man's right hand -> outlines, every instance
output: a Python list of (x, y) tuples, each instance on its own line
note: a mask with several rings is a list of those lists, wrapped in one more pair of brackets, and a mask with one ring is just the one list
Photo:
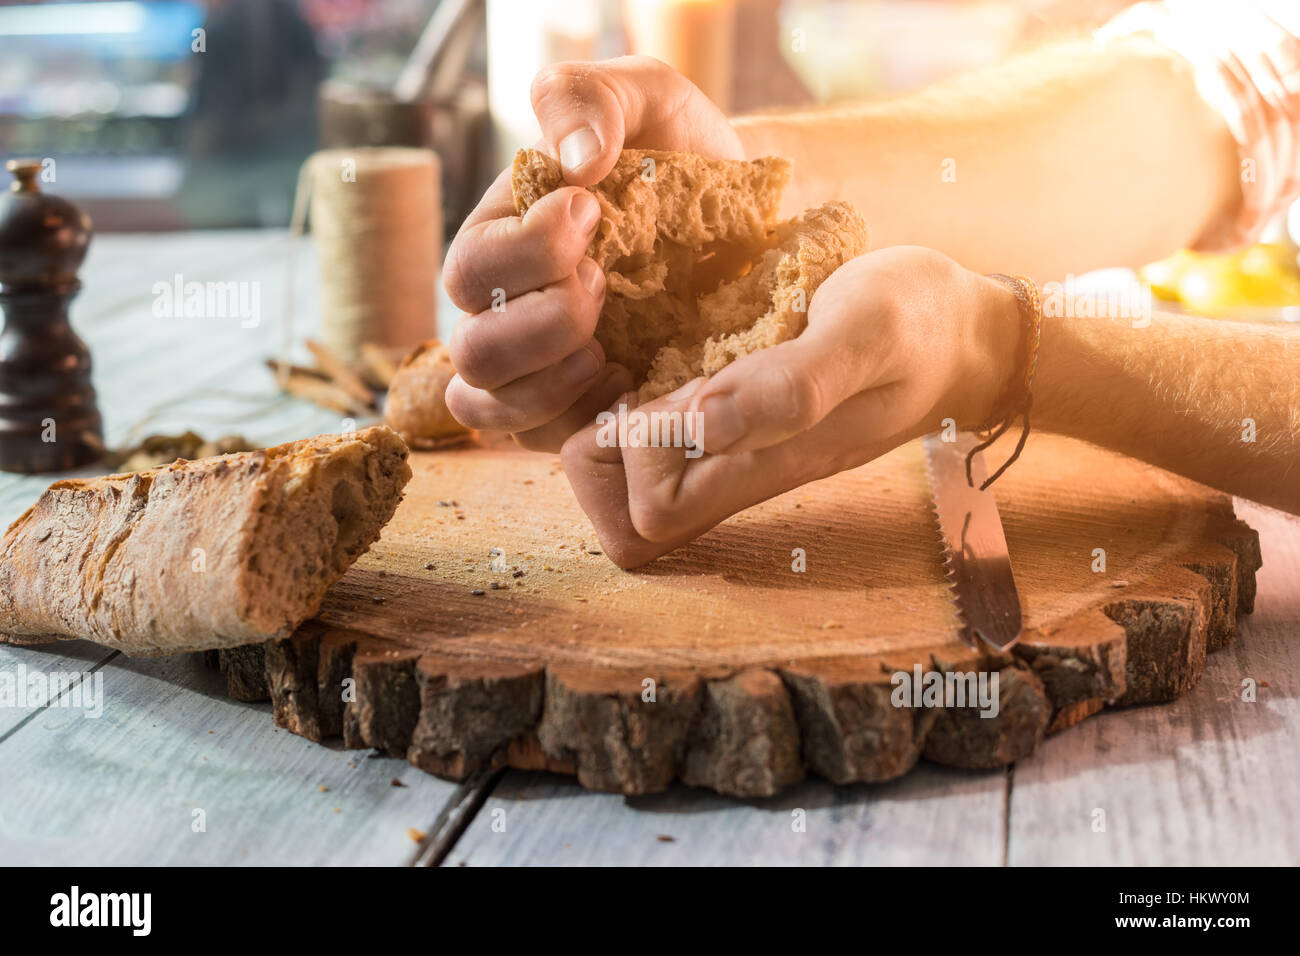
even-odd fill
[(515, 214), (509, 170), (503, 171), (462, 226), (449, 249), (443, 273), (448, 295), (463, 314), (450, 341), (451, 356), (458, 373), (447, 388), (446, 399), (451, 414), (468, 427), (509, 431), (525, 448), (552, 451), (634, 385), (625, 367), (608, 363), (593, 335), (605, 295), (605, 276), (586, 252), (601, 220), (598, 202), (585, 188), (607, 176), (624, 147), (688, 151), (718, 158), (743, 159), (742, 145), (723, 113), (690, 82), (664, 64), (649, 57), (626, 57), (604, 62), (557, 64), (540, 72), (531, 87), (532, 103), (543, 133), (542, 149), (559, 158), (567, 185), (540, 199), (521, 218)]

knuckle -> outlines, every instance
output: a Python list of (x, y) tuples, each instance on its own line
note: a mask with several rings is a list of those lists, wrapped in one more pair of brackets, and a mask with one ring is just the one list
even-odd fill
[(527, 426), (526, 413), (505, 403), (488, 393), (487, 397), (477, 415), (480, 424), (474, 427), (489, 430), (511, 432), (517, 431)]
[(476, 390), (457, 375), (449, 383), (444, 395), (444, 400), (450, 415), (467, 428), (482, 428), (477, 413)]
[(546, 65), (535, 75), (530, 88), (531, 101), (535, 106), (550, 96), (558, 94), (571, 97), (576, 96), (581, 98), (582, 80), (585, 75), (589, 75), (592, 70), (591, 64), (581, 64), (567, 61)]
[(472, 248), (473, 242), (472, 237), (457, 237), (449, 249), (443, 266), (443, 283), (448, 296), (457, 307), (468, 312), (476, 311), (482, 291), (486, 287), (475, 263), (475, 256)]
[(530, 97), (533, 104), (537, 104), (541, 100), (552, 90), (560, 79), (559, 64), (551, 64), (545, 66), (536, 73), (530, 85)]
[(545, 323), (548, 338), (554, 343), (553, 347), (556, 352), (571, 352), (590, 337), (595, 324), (590, 314), (595, 311), (594, 306), (580, 289), (575, 279), (557, 286), (548, 291), (545, 301)]
[(640, 499), (629, 501), (629, 517), (632, 525), (639, 536), (650, 541), (661, 540), (672, 535), (676, 528), (672, 514), (656, 503)]
[(509, 432), (521, 432), (538, 424), (539, 410), (528, 404), (506, 397), (503, 392), (477, 388), (454, 378), (445, 394), (447, 408), (454, 418), (466, 427)]
[(571, 271), (574, 263), (568, 263), (565, 244), (560, 241), (545, 241), (538, 244), (536, 255), (536, 262), (542, 274), (548, 277), (558, 278)]
[[(596, 442), (594, 427), (575, 431), (564, 439), (560, 453), (561, 465), (566, 475), (572, 479), (573, 475), (582, 473), (588, 468)], [(575, 484), (573, 488), (581, 500), (580, 486)], [(541, 432), (548, 429), (544, 428), (535, 430)]]
[(775, 379), (771, 386), (763, 393), (769, 397), (765, 413), (794, 427), (808, 427), (821, 419), (824, 399), (818, 380), (813, 376), (799, 373), (788, 365), (778, 365), (775, 371)]
[(598, 534), (598, 539), (607, 557), (616, 565), (626, 571), (645, 564), (658, 555), (658, 549), (644, 543), (630, 540), (613, 533), (602, 535)]
[(490, 351), (484, 348), (478, 334), (479, 320), (470, 316), (464, 316), (456, 325), (448, 346), (451, 359), (459, 377), (468, 385), (475, 388), (483, 388), (491, 384), (492, 365)]
[(682, 510), (673, 500), (673, 495), (670, 485), (658, 482), (637, 487), (635, 482), (629, 481), (628, 515), (634, 530), (647, 541), (660, 542), (672, 539), (684, 531)]
[(621, 58), (621, 62), (634, 71), (651, 80), (675, 78), (681, 75), (664, 61), (656, 57), (645, 54), (635, 54)]
[(479, 416), (483, 423), (475, 427), (521, 434), (544, 428), (549, 424), (573, 402), (562, 389), (541, 389), (534, 383), (528, 387), (509, 387), (489, 393)]
[(524, 217), (518, 236), (520, 256), (528, 256), (530, 274), (535, 274), (539, 282), (553, 282), (574, 271), (578, 263), (586, 253), (587, 245), (586, 238), (570, 226), (568, 210), (576, 192), (585, 192), (578, 187), (568, 187), (549, 194), (533, 206)]

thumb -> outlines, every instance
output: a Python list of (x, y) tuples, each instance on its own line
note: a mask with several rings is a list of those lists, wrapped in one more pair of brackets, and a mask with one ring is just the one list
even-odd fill
[(872, 384), (878, 370), (856, 349), (846, 349), (840, 336), (819, 333), (812, 324), (798, 338), (743, 357), (717, 373), (694, 395), (691, 419), (699, 430), (694, 437), (706, 452), (732, 454), (766, 448), (793, 437), (815, 426), (845, 400)]
[(691, 82), (659, 60), (644, 56), (628, 56), (601, 62), (570, 62), (551, 65), (539, 72), (531, 87), (531, 101), (549, 151), (559, 158), (566, 183), (583, 187), (597, 183), (611, 171), (623, 147), (636, 147), (683, 150), (721, 158), (742, 158), (744, 150), (724, 114)]

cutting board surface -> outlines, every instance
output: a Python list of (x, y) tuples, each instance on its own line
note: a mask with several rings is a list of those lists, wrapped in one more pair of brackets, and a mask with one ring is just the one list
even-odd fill
[[(1034, 751), (1046, 731), (1065, 727), (1109, 704), (1169, 700), (1198, 681), (1206, 653), (1231, 640), (1238, 608), (1250, 609), (1258, 539), (1232, 515), (1229, 499), (1152, 467), (1064, 438), (1035, 433), (1020, 460), (994, 485), (1025, 612), (1026, 635), (1010, 655), (969, 648), (958, 639), (920, 445), (915, 442), (861, 468), (800, 488), (735, 516), (699, 540), (637, 571), (621, 571), (604, 555), (555, 458), (500, 444), (415, 454), (405, 499), (377, 545), (331, 590), (317, 618), (264, 654), (227, 660), (232, 682), (258, 683), (262, 670), (280, 725), (315, 738), (341, 733), (347, 746), (378, 746), (449, 777), (501, 764), (575, 772), (586, 786), (632, 793), (661, 789), (675, 779), (742, 796), (772, 793), (811, 770), (838, 782), (886, 779), (907, 771), (919, 758), (970, 767), (1002, 765)], [(893, 674), (919, 666), (924, 670), (998, 673), (1001, 705), (993, 720), (968, 710), (900, 707), (891, 698)], [(338, 705), (339, 685), (351, 676), (356, 696)]]
[[(848, 654), (877, 654), (951, 641), (956, 631), (920, 445), (912, 444), (860, 469), (809, 485), (740, 514), (692, 545), (636, 571), (621, 571), (604, 556), (592, 527), (577, 504), (555, 458), (504, 448), (413, 455), (414, 478), (396, 515), (373, 550), (331, 592), (319, 617), (323, 622), (457, 654), (488, 653), (617, 666), (758, 664)], [(1205, 508), (1185, 507), (1206, 497), (1188, 483), (1136, 462), (1096, 453), (1063, 439), (1040, 437), (995, 486), (1029, 627), (1044, 625), (1115, 596), (1117, 582), (1137, 581), (1164, 565), (1202, 531), (1209, 517)], [(1097, 547), (1106, 551), (1106, 573), (1092, 571)], [(804, 551), (806, 571), (796, 571), (796, 548)]]

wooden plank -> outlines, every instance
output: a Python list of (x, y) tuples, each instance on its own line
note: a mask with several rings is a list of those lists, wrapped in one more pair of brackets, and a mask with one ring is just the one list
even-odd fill
[[(43, 700), (58, 704), (63, 691), (114, 656), (115, 652), (85, 641), (69, 641), (40, 647), (39, 651), (0, 644), (0, 686), (5, 687), (5, 695), (0, 695), (0, 744), (44, 707)], [(37, 675), (37, 695), (19, 690), (19, 686), (28, 684), (33, 675)], [(93, 706), (83, 692), (77, 699)], [(11, 702), (6, 695), (11, 688), (14, 696)], [(52, 685), (57, 689), (53, 691), (47, 690)]]
[[(810, 780), (773, 798), (742, 802), (679, 786), (659, 795), (626, 798), (584, 791), (573, 781), (557, 775), (511, 771), (490, 795), (442, 865), (759, 865), (998, 865), (1003, 857), (1006, 771), (970, 772), (924, 764), (908, 776), (889, 783), (845, 786)], [(805, 831), (794, 829), (801, 810)]]
[[(1300, 519), (1239, 502), (1238, 513), (1260, 532), (1264, 564), (1257, 577), (1259, 591), (1254, 614), (1240, 617), (1238, 641), (1208, 658), (1204, 678), (1197, 688), (1170, 704), (1105, 713), (1071, 733), (1050, 738), (1035, 757), (1016, 765), (1010, 812), (1009, 861), (1016, 865), (1295, 865), (1300, 862), (1300, 765), (1296, 760), (1300, 702)], [(1260, 683), (1255, 704), (1241, 701), (1242, 682), (1249, 677)], [(1104, 812), (1105, 832), (1092, 828)]]
[[(325, 748), (270, 726), (269, 705), (235, 704), (225, 699), (220, 677), (191, 656), (150, 660), (117, 657), (104, 667), (105, 708), (98, 720), (56, 707), (42, 711), (0, 745), (0, 858), (10, 864), (119, 865), (161, 864), (398, 865), (408, 862), (418, 846), (408, 830), (430, 831), (457, 786), (429, 776), (402, 761)], [(37, 667), (47, 655), (35, 649), (10, 648), (6, 652)], [(206, 832), (194, 832), (196, 809), (206, 814)]]
[[(147, 412), (159, 412), (148, 431), (180, 431), (188, 427), (206, 433), (230, 430), (255, 431), (261, 409), (275, 400), (278, 394), (262, 360), (281, 351), (280, 313), (285, 266), (282, 257), (264, 255), (230, 264), (217, 256), (175, 269), (158, 268), (134, 281), (136, 298), (120, 306), (110, 317), (87, 323), (81, 328), (91, 350), (96, 370), (95, 380), (111, 443), (117, 443)], [(243, 282), (258, 291), (260, 319), (256, 326), (244, 328), (238, 318), (157, 317), (152, 312), (153, 282), (170, 281), (179, 270), (187, 281)], [(237, 394), (252, 401), (235, 401)], [(248, 435), (260, 443), (262, 436)]]
[(412, 865), (423, 866), (437, 866), (441, 864), (480, 810), (502, 775), (504, 771), (480, 771), (473, 774), (459, 785), (412, 858)]

